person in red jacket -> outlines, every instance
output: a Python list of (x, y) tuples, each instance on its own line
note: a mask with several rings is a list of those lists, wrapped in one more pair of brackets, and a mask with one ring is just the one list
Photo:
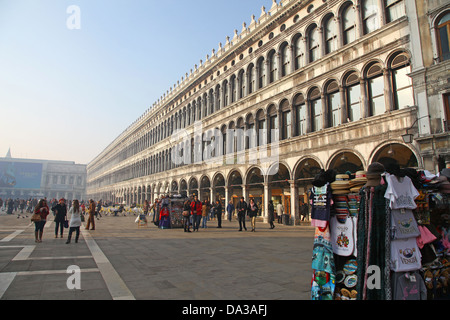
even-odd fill
[(199, 227), (202, 215), (202, 204), (200, 200), (199, 202), (197, 195), (194, 196), (194, 201), (191, 202), (191, 212), (193, 220), (193, 231), (197, 230), (197, 233)]
[(41, 199), (38, 203), (34, 210), (34, 214), (38, 214), (41, 216), (41, 220), (35, 222), (35, 242), (39, 243), (43, 241), (42, 240), (43, 230), (46, 223), (46, 219), (49, 213), (49, 208), (45, 199)]

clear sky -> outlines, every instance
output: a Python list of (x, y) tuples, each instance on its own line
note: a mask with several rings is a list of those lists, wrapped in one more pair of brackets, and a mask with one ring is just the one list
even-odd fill
[[(243, 22), (250, 24), (251, 16), (260, 17), (261, 7), (265, 6), (268, 12), (274, 0), (0, 0), (0, 157), (4, 157), (11, 147), (12, 158), (20, 158), (74, 161), (85, 165), (94, 158), (192, 68), (218, 47), (219, 43), (225, 44), (226, 36), (233, 37), (235, 29), (241, 31)], [(70, 5), (76, 5), (80, 10), (80, 29), (69, 29), (66, 21), (75, 22), (73, 12), (66, 13)]]

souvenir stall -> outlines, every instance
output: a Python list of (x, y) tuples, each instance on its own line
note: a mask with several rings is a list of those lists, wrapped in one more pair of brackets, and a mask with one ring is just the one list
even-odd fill
[(183, 228), (184, 225), (182, 213), (183, 211), (183, 203), (188, 199), (179, 195), (175, 195), (173, 196), (164, 198), (161, 202), (161, 209), (159, 215), (159, 228), (163, 229), (176, 228)]
[(385, 168), (381, 163), (373, 163), (366, 172), (359, 171), (354, 176), (350, 173), (337, 175), (332, 172), (321, 172), (314, 180), (310, 199), (312, 224), (316, 229), (313, 245), (311, 295), (312, 300), (414, 300), (449, 299), (449, 280), (450, 266), (449, 259), (450, 245), (448, 232), (450, 212), (449, 196), (450, 192), (450, 170), (446, 169), (438, 175), (412, 169), (401, 169), (394, 164)]

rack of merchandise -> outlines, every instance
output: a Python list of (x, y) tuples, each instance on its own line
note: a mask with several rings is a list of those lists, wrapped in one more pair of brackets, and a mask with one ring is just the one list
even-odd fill
[(313, 248), (312, 265), (311, 300), (418, 300), (449, 299), (450, 249), (449, 232), (450, 202), (450, 169), (446, 169), (434, 176), (427, 171), (417, 171), (413, 169), (401, 169), (393, 164), (385, 168), (381, 163), (373, 163), (366, 172), (359, 171), (354, 174), (336, 174), (332, 171), (322, 171), (314, 180), (310, 198), (311, 208), (311, 223), (316, 229)]

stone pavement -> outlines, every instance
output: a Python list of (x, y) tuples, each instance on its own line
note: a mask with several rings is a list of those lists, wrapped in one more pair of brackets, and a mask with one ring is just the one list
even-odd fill
[[(159, 229), (150, 222), (147, 227), (138, 227), (134, 221), (137, 216), (104, 216), (96, 221), (96, 231), (82, 230), (79, 243), (65, 244), (68, 230), (64, 230), (64, 238), (54, 238), (54, 222), (47, 221), (42, 244), (34, 242), (34, 226), (28, 218), (6, 215), (2, 212), (0, 216), (0, 299), (5, 300), (190, 300), (308, 300), (311, 277), (311, 259), (314, 229), (308, 226), (287, 226), (276, 224), (276, 228), (272, 230), (264, 222), (257, 222), (256, 232), (250, 232), (250, 223), (246, 224), (249, 231), (239, 232), (237, 222), (222, 221), (223, 228), (218, 230), (216, 221), (208, 221), (208, 228), (194, 233), (186, 233), (181, 229)], [(80, 288), (68, 289), (78, 283)]]

